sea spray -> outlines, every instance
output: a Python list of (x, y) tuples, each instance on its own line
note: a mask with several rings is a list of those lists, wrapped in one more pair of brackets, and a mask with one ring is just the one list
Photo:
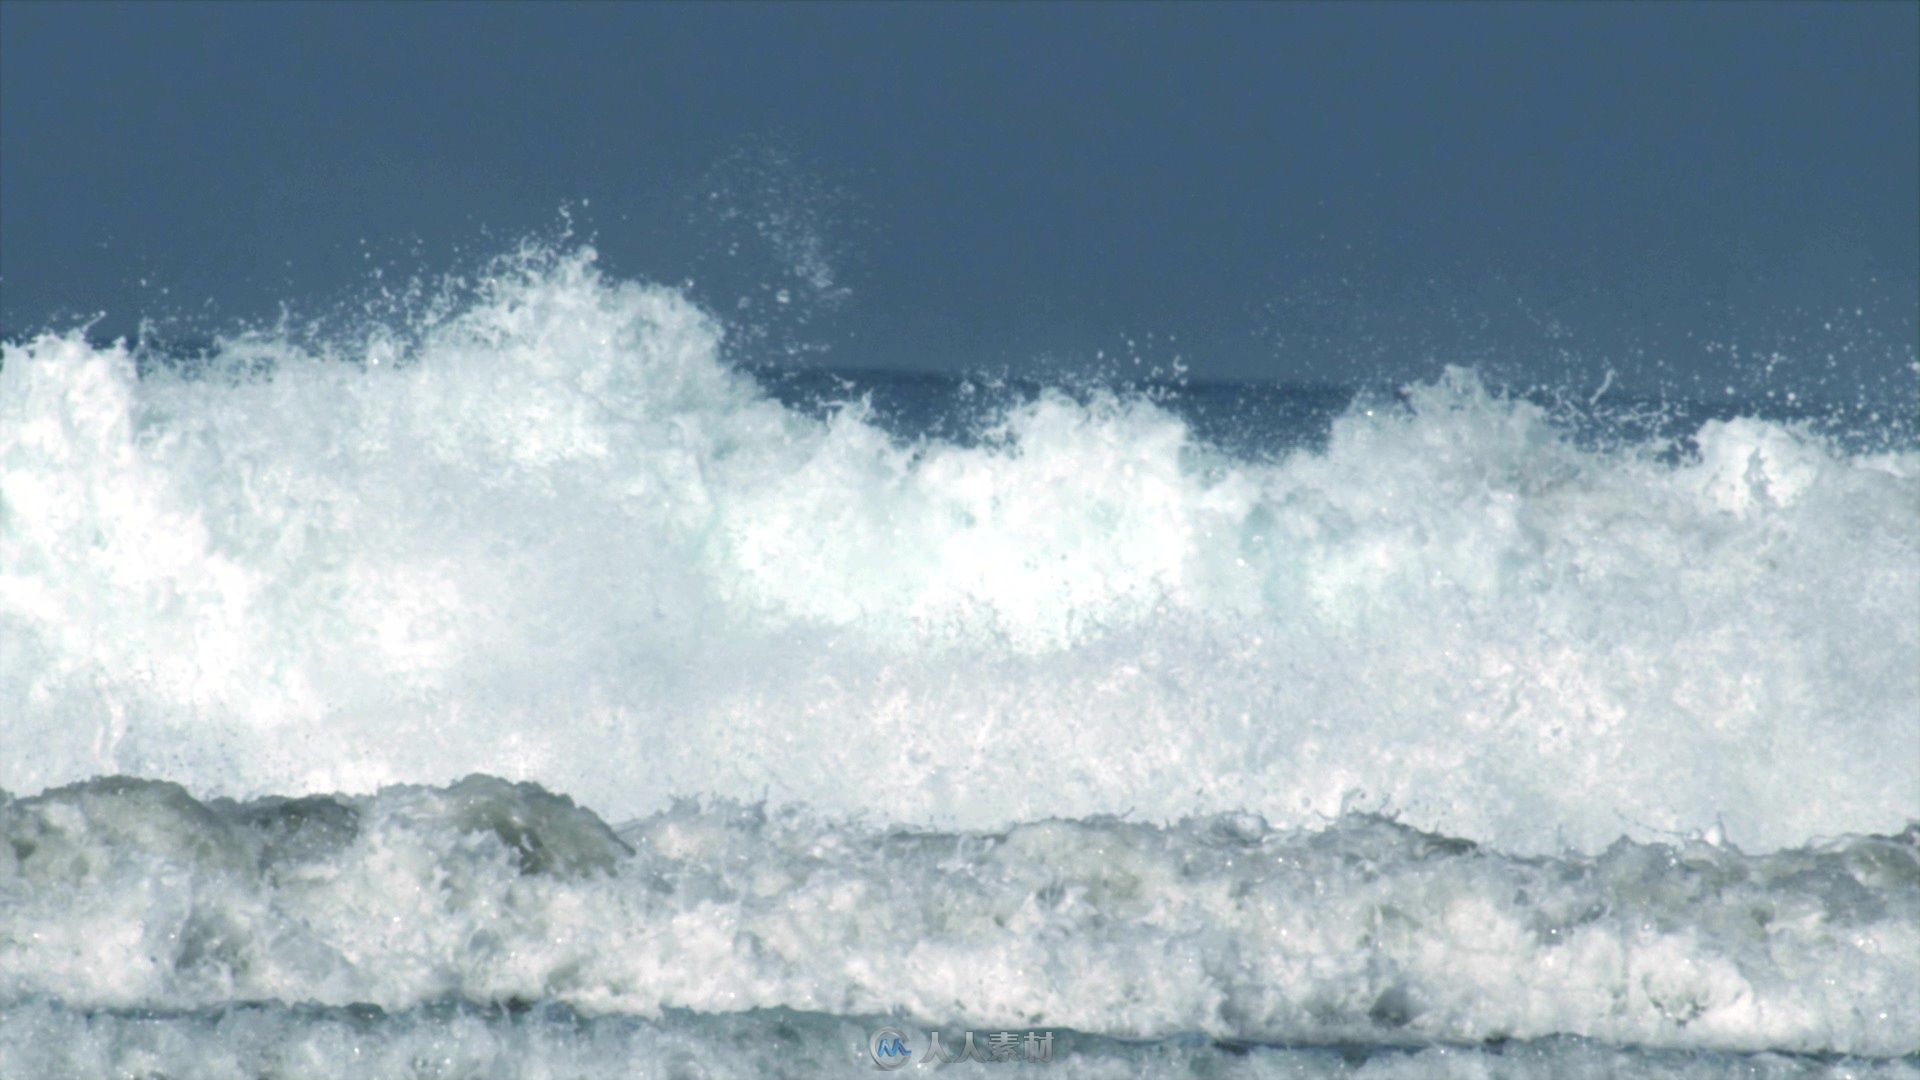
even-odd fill
[(1623, 833), (1647, 841), (1715, 827), (1755, 852), (1851, 832), (1896, 833), (1920, 813), (1910, 746), (1920, 679), (1920, 458), (1912, 448), (1848, 449), (1804, 424), (1744, 415), (1702, 422), (1680, 441), (1589, 438), (1544, 408), (1452, 369), (1394, 402), (1356, 402), (1310, 448), (1240, 456), (1198, 437), (1176, 403), (1118, 391), (1018, 395), (964, 440), (901, 438), (856, 401), (824, 412), (783, 404), (722, 358), (720, 327), (671, 290), (606, 279), (582, 250), (505, 263), (463, 306), (382, 338), (405, 347), (327, 354), (259, 334), (231, 342), (184, 372), (66, 333), (6, 346), (0, 377), (0, 785), (24, 793), (109, 772), (165, 776), (208, 796), (353, 792), (480, 771), (543, 782), (619, 819), (660, 810), (674, 795), (728, 796), (949, 829), (1129, 811), (1149, 821), (1244, 810), (1285, 826), (1311, 826), (1355, 803), (1512, 852), (1599, 851)]

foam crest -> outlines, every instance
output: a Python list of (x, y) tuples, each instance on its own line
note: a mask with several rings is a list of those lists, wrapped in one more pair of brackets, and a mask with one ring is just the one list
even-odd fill
[(199, 372), (137, 371), (136, 356), (65, 334), (5, 347), (0, 383), (0, 784), (22, 792), (116, 771), (165, 776), (229, 796), (350, 790), (485, 771), (547, 783), (623, 817), (661, 809), (674, 794), (715, 794), (957, 829), (1132, 810), (1157, 821), (1242, 809), (1301, 826), (1359, 804), (1392, 807), (1413, 824), (1529, 852), (1716, 828), (1758, 850), (1851, 831), (1895, 832), (1920, 814), (1920, 781), (1889, 747), (1911, 740), (1920, 679), (1920, 460), (1911, 449), (1855, 454), (1799, 426), (1747, 416), (1704, 424), (1687, 445), (1579, 440), (1544, 411), (1453, 370), (1397, 403), (1349, 408), (1323, 447), (1274, 459), (1229, 455), (1198, 439), (1177, 407), (1120, 393), (1038, 393), (964, 443), (890, 436), (858, 403), (820, 416), (782, 405), (722, 358), (720, 327), (673, 291), (605, 279), (586, 252), (504, 264), (463, 307), (418, 326), (369, 327), (363, 345), (325, 353), (270, 334), (225, 342)]
[(1042, 1027), (1135, 1040), (1199, 1034), (1224, 1042), (1411, 1046), (1576, 1036), (1623, 1047), (1899, 1056), (1920, 1050), (1920, 834), (1852, 837), (1757, 857), (1714, 844), (1617, 844), (1595, 858), (1518, 859), (1368, 815), (1348, 816), (1315, 831), (1276, 830), (1252, 814), (1196, 819), (1161, 827), (1107, 820), (1034, 822), (988, 835), (884, 830), (735, 806), (682, 804), (615, 834), (591, 814), (537, 788), (476, 776), (449, 788), (395, 788), (374, 796), (201, 803), (174, 785), (112, 778), (0, 804), (0, 1003), (58, 1000), (65, 1008), (189, 1012), (251, 1001), (411, 1010), (443, 1003), (551, 1002), (585, 1013), (646, 1017), (783, 1009), (991, 1029)]

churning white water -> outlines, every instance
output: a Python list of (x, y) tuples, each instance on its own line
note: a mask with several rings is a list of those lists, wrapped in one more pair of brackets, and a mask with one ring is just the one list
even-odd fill
[[(1914, 1055), (1920, 1041), (1920, 451), (1844, 445), (1804, 424), (1742, 415), (1700, 421), (1677, 440), (1582, 437), (1549, 410), (1452, 369), (1394, 401), (1357, 400), (1309, 447), (1273, 456), (1229, 452), (1200, 438), (1175, 404), (1121, 391), (1020, 396), (963, 441), (888, 429), (859, 400), (825, 412), (786, 405), (722, 358), (720, 326), (673, 291), (606, 279), (585, 252), (523, 257), (452, 314), (325, 352), (254, 333), (183, 369), (60, 333), (6, 346), (0, 374), (0, 789), (0, 1057), (7, 1076), (139, 1059), (193, 1075), (338, 1075), (342, 1040), (392, 1064), (447, 1049), (450, 1075), (553, 1067), (604, 1075), (765, 1075), (776, 1052), (817, 1055), (816, 1069), (864, 1068), (867, 1019), (1063, 1030), (1080, 1039), (1061, 1075), (1118, 1075), (1158, 1056), (1250, 1075), (1717, 1071), (1721, 1054)], [(1831, 1058), (1736, 1058), (1757, 1076), (1824, 1072)], [(1358, 1057), (1296, 1046), (1373, 1046)]]

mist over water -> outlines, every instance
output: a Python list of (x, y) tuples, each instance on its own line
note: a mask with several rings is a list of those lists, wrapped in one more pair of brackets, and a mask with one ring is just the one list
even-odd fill
[[(1077, 1032), (1087, 1076), (1168, 1054), (1190, 1068), (1225, 1044), (1426, 1047), (1542, 1039), (1499, 1068), (1664, 1071), (1668, 1052), (1914, 1055), (1920, 965), (1920, 778), (1912, 753), (1920, 712), (1920, 471), (1909, 400), (1833, 413), (1787, 402), (1638, 401), (1581, 387), (1514, 392), (1455, 366), (1398, 390), (755, 370), (728, 353), (726, 325), (675, 290), (602, 274), (591, 249), (527, 247), (466, 289), (327, 339), (254, 330), (183, 359), (55, 331), (5, 344), (0, 371), (0, 785), (0, 1061), (31, 1072), (55, 1043), (108, 1060), (157, 1038), (182, 1060), (262, 1061), (263, 1045), (341, 1038), (342, 1009), (377, 1006), (382, 1047), (438, 1040), (521, 1063), (567, 1054), (658, 1055), (693, 1031), (714, 1074), (766, 1068), (763, 1051), (713, 1049), (728, 1013), (786, 1009), (830, 1064), (842, 1029), (880, 1018)], [(1399, 1057), (1322, 1058), (1271, 1048), (1241, 1062), (1250, 1075), (1418, 1069)], [(569, 1010), (559, 1030), (483, 1012), (506, 1000)], [(1781, 1076), (1826, 1067), (1782, 1057)]]

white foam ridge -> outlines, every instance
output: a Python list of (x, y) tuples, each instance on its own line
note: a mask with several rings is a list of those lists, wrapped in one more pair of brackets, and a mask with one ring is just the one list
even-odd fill
[(0, 398), (0, 785), (23, 793), (109, 773), (162, 776), (229, 797), (350, 791), (485, 772), (546, 783), (621, 818), (662, 810), (677, 795), (710, 795), (952, 830), (1131, 811), (1147, 821), (1244, 811), (1296, 828), (1359, 805), (1513, 852), (1599, 851), (1622, 833), (1644, 840), (1713, 829), (1754, 851), (1850, 832), (1895, 833), (1920, 816), (1920, 778), (1910, 754), (1920, 715), (1920, 453), (1848, 451), (1803, 427), (1749, 416), (1705, 423), (1677, 455), (1653, 442), (1594, 448), (1531, 405), (1451, 369), (1395, 406), (1349, 408), (1324, 447), (1269, 460), (1227, 455), (1196, 439), (1177, 411), (1130, 395), (1041, 393), (965, 443), (891, 436), (855, 403), (823, 417), (783, 406), (723, 358), (721, 327), (674, 291), (605, 277), (586, 250), (505, 265), (471, 302), (423, 327), (369, 327), (364, 347), (327, 353), (263, 332), (225, 342), (201, 372), (138, 371), (135, 354), (67, 332), (4, 346)]
[[(680, 1015), (663, 1022), (635, 1019), (582, 1019), (560, 1009), (517, 1015), (504, 1010), (433, 1008), (402, 1013), (261, 1006), (191, 1014), (81, 1014), (45, 1002), (0, 1009), (0, 1073), (11, 1076), (190, 1076), (200, 1080), (413, 1080), (449, 1076), (513, 1080), (760, 1080), (772, 1076), (874, 1076), (864, 1048), (871, 1031), (901, 1022), (885, 1018), (859, 1020), (780, 1012), (718, 1016)], [(1060, 1032), (1054, 1061), (1032, 1065), (991, 1063), (994, 1072), (1088, 1080), (1189, 1077), (1213, 1080), (1559, 1080), (1912, 1080), (1920, 1071), (1913, 1061), (1763, 1053), (1751, 1055), (1647, 1051), (1565, 1040), (1484, 1047), (1438, 1046), (1416, 1049), (1280, 1047), (1187, 1040), (1132, 1042), (1079, 1038)]]
[(1894, 1056), (1920, 1053), (1920, 827), (1755, 856), (1704, 842), (1615, 845), (1596, 857), (1517, 858), (1364, 814), (1308, 831), (1280, 830), (1249, 814), (1157, 826), (1106, 820), (1034, 822), (996, 833), (929, 833), (825, 821), (796, 811), (687, 802), (619, 830), (538, 786), (475, 776), (447, 788), (396, 787), (372, 796), (201, 802), (169, 783), (110, 777), (0, 804), (0, 1005), (54, 1004), (67, 1011), (184, 1013), (250, 1002), (410, 1011), (453, 1001), (493, 1007), (544, 1001), (586, 1014), (666, 1019), (774, 1008), (847, 1017), (882, 1016), (981, 1030), (1046, 1028), (1149, 1041), (1187, 1034), (1247, 1044), (1421, 1046), (1577, 1037), (1626, 1048)]

